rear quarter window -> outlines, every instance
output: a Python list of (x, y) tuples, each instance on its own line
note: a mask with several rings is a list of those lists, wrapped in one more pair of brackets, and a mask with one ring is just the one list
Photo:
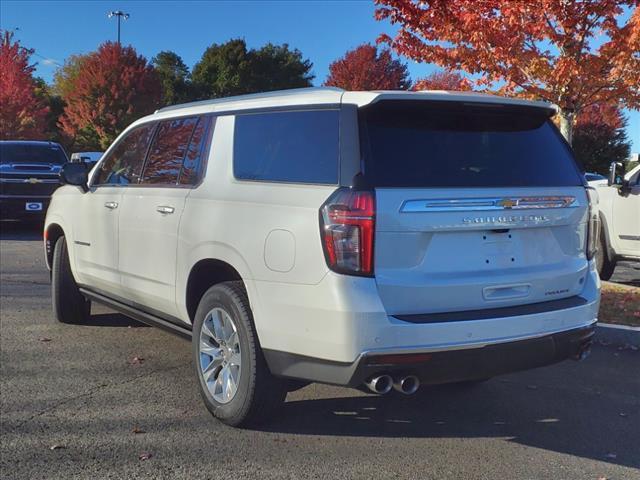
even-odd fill
[(311, 111), (277, 112), (237, 115), (235, 119), (234, 148), (234, 174), (237, 179), (248, 180), (301, 183), (338, 184), (339, 126), (339, 110), (309, 110)]
[(509, 108), (466, 105), (430, 105), (423, 103), (382, 102), (362, 110), (360, 116), (361, 149), (363, 154), (363, 174), (368, 184), (378, 187), (507, 187), (574, 186), (583, 184), (582, 175), (569, 147), (562, 139), (544, 111), (532, 108)]

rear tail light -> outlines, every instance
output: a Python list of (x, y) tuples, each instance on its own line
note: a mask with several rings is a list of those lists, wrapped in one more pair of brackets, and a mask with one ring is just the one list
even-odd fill
[(375, 194), (371, 191), (360, 191), (347, 188), (340, 188), (324, 203), (320, 210), (320, 224), (322, 241), (326, 260), (329, 268), (339, 273), (367, 276), (373, 276), (373, 255), (375, 220)]
[(595, 189), (591, 187), (587, 187), (586, 190), (589, 204), (588, 213), (589, 215), (587, 229), (586, 254), (588, 260), (591, 260), (597, 252), (598, 248), (598, 240), (600, 233), (600, 223), (598, 203), (598, 195)]

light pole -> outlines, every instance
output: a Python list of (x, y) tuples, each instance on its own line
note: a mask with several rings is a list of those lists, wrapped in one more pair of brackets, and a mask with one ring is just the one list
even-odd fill
[(121, 23), (121, 19), (124, 18), (125, 20), (129, 18), (130, 15), (119, 10), (115, 11), (112, 11), (108, 13), (108, 18), (111, 18), (115, 16), (117, 17), (117, 21), (118, 29), (117, 40), (119, 46), (120, 44), (120, 39)]

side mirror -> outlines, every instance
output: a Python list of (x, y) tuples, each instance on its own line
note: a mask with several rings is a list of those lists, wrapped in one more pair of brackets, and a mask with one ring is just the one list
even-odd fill
[(608, 186), (620, 186), (624, 184), (625, 169), (624, 164), (619, 162), (612, 162), (610, 165), (608, 179)]
[(83, 192), (88, 192), (88, 171), (86, 163), (75, 163), (68, 162), (63, 165), (60, 171), (59, 176), (62, 183), (65, 184), (79, 186)]

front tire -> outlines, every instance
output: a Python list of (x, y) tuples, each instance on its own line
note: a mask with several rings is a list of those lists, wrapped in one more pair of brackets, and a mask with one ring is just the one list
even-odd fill
[(52, 282), (52, 303), (54, 316), (58, 322), (69, 324), (77, 324), (84, 323), (88, 318), (90, 314), (91, 302), (84, 297), (80, 292), (71, 270), (65, 237), (61, 236), (56, 242), (53, 255), (51, 280)]
[(193, 327), (192, 345), (193, 361), (200, 391), (207, 408), (213, 415), (224, 423), (231, 426), (247, 426), (257, 424), (271, 417), (275, 410), (283, 403), (287, 393), (285, 382), (271, 375), (259, 344), (248, 299), (242, 282), (225, 282), (212, 287), (203, 295), (197, 310)]

